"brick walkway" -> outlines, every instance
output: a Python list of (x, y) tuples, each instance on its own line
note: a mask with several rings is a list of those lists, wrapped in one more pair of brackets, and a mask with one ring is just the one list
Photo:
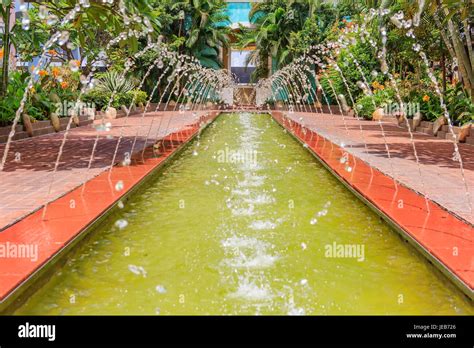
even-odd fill
[[(109, 121), (111, 125), (110, 130), (98, 130), (101, 121), (95, 121), (94, 125), (70, 129), (56, 173), (53, 177), (53, 171), (60, 146), (64, 136), (64, 132), (30, 138), (12, 142), (4, 170), (0, 174), (0, 230), (1, 230), (40, 208), (45, 204), (61, 196), (108, 169), (111, 164), (120, 134), (123, 136), (117, 153), (116, 162), (122, 161), (126, 153), (131, 151), (134, 142), (134, 153), (141, 151), (145, 145), (150, 146), (158, 139), (163, 137), (196, 121), (201, 113), (195, 116), (191, 113), (179, 114), (169, 112), (165, 113), (148, 113), (145, 118), (139, 115)], [(89, 163), (96, 138), (97, 138), (96, 150), (89, 169)], [(5, 145), (1, 144), (0, 152), (3, 156)], [(21, 161), (15, 161), (19, 153)]]
[[(348, 151), (389, 176), (394, 177), (400, 182), (416, 191), (427, 195), (430, 199), (474, 225), (474, 213), (470, 210), (468, 198), (458, 162), (452, 160), (454, 149), (452, 141), (444, 140), (419, 133), (414, 133), (414, 141), (420, 165), (418, 165), (415, 157), (412, 143), (407, 129), (400, 127), (392, 122), (383, 122), (385, 137), (390, 155), (390, 160), (386, 150), (385, 143), (379, 123), (374, 121), (358, 120), (352, 117), (333, 116), (328, 114), (313, 114), (296, 112), (287, 116), (295, 121), (301, 123), (325, 137), (338, 144), (342, 143)], [(470, 195), (470, 202), (474, 205), (474, 145), (458, 144), (464, 164), (465, 177)]]

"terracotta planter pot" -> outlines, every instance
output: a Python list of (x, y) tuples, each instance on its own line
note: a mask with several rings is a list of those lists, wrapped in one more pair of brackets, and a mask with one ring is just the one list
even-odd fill
[(378, 108), (373, 112), (372, 116), (372, 120), (375, 121), (379, 121), (383, 120), (383, 118), (385, 113), (383, 108)]
[(73, 123), (77, 128), (80, 124), (80, 120), (77, 114), (75, 114), (71, 116), (73, 121)]
[(61, 128), (61, 124), (59, 116), (55, 113), (51, 113), (50, 118), (51, 124), (55, 132), (59, 132)]
[(172, 100), (168, 103), (167, 111), (168, 110), (173, 110), (175, 108), (176, 104), (176, 102)]
[(27, 133), (29, 137), (32, 137), (33, 135), (33, 128), (30, 116), (28, 114), (24, 113), (22, 115), (22, 119), (25, 132)]
[(117, 110), (115, 108), (111, 107), (109, 107), (105, 113), (105, 118), (110, 119), (115, 119), (117, 116)]
[(433, 134), (436, 136), (439, 131), (442, 127), (444, 125), (446, 125), (447, 121), (445, 117), (443, 116), (441, 116), (437, 118), (433, 125)]
[(415, 114), (413, 118), (413, 129), (415, 129), (420, 126), (422, 120), (422, 116), (420, 112), (419, 112), (415, 113)]
[(397, 121), (400, 126), (406, 126), (406, 117), (404, 113), (400, 112), (393, 115), (396, 117)]
[(469, 124), (463, 125), (460, 130), (459, 133), (459, 139), (458, 137), (459, 142), (465, 142), (467, 137), (470, 136), (470, 132), (472, 125), (470, 122)]

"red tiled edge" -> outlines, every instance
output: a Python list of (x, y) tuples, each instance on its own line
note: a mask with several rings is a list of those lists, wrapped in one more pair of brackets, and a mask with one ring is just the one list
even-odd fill
[(423, 196), (400, 184), (396, 185), (394, 180), (357, 157), (347, 153), (348, 165), (354, 169), (350, 172), (344, 169), (346, 165), (339, 160), (347, 151), (313, 131), (307, 129), (303, 130), (301, 124), (287, 118), (280, 112), (272, 112), (273, 118), (303, 142), (344, 182), (379, 210), (406, 234), (414, 240), (434, 261), (440, 263), (436, 266), (446, 267), (443, 271), (448, 270), (450, 278), (473, 300), (474, 286), (474, 254), (473, 227), (430, 200), (426, 200)]
[[(133, 157), (131, 166), (121, 167), (115, 167), (110, 171), (106, 171), (77, 188), (49, 204), (43, 220), (44, 207), (14, 224), (0, 233), (0, 244), (31, 245), (38, 245), (38, 258), (34, 263), (31, 259), (21, 258), (2, 258), (0, 269), (0, 306), (38, 271), (78, 237), (84, 233), (92, 224), (142, 181), (147, 176), (160, 166), (173, 154), (193, 138), (199, 131), (199, 123), (213, 120), (219, 112), (212, 112), (206, 116), (201, 117), (199, 121), (167, 136), (164, 141), (164, 149), (157, 158), (150, 146), (147, 150), (143, 159), (140, 151)], [(114, 187), (118, 181), (122, 181), (125, 187), (118, 192)]]

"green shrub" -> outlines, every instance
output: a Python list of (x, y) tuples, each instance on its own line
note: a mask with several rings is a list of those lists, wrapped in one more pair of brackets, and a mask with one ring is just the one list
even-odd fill
[(136, 105), (141, 104), (145, 104), (147, 100), (148, 96), (146, 92), (141, 90), (134, 90), (126, 93), (127, 101), (127, 103), (123, 105), (125, 105), (128, 107), (134, 98), (135, 98), (134, 103)]
[(83, 103), (91, 104), (95, 105), (96, 109), (99, 110), (103, 110), (107, 105), (109, 101), (111, 94), (109, 93), (105, 93), (97, 89), (92, 89), (83, 95), (81, 99)]
[[(374, 56), (371, 46), (367, 43), (359, 42), (349, 48), (343, 49), (337, 59), (337, 63), (341, 70), (342, 74), (346, 80), (350, 92), (355, 102), (363, 96), (363, 91), (357, 86), (357, 82), (363, 79), (354, 61), (349, 54), (350, 52), (356, 59), (367, 80), (383, 82), (385, 78), (383, 74), (379, 73), (376, 77), (372, 77), (372, 71), (376, 71), (380, 69), (380, 64)], [(320, 79), (321, 85), (330, 100), (335, 101), (337, 95), (342, 94), (346, 96), (347, 103), (351, 106), (352, 102), (343, 79), (341, 73), (331, 66), (325, 72)], [(330, 82), (331, 82), (336, 94), (330, 86)]]
[(463, 88), (461, 84), (457, 84), (457, 85), (447, 90), (446, 97), (446, 102), (448, 110), (450, 114), (451, 118), (456, 124), (461, 125), (474, 121), (474, 104), (471, 99), (467, 93)]
[[(382, 89), (380, 88), (376, 88), (372, 95), (364, 95), (360, 97), (356, 100), (356, 106), (357, 112), (359, 116), (370, 120), (376, 108), (385, 108), (389, 104), (394, 102), (395, 91), (390, 88), (386, 88)], [(377, 86), (382, 86), (381, 84)]]
[[(9, 82), (6, 95), (0, 100), (0, 126), (6, 126), (11, 124), (15, 118), (16, 112), (19, 108), (27, 85), (27, 80), (28, 74), (16, 71), (9, 74)], [(37, 120), (47, 119), (49, 113), (48, 113), (52, 106), (48, 103), (48, 99), (41, 90), (39, 86), (35, 84), (35, 88), (31, 91), (24, 108), (25, 113)]]
[(360, 118), (361, 117), (362, 117), (366, 119), (372, 119), (372, 115), (374, 112), (376, 108), (376, 106), (374, 106), (374, 97), (370, 96), (366, 95), (368, 96), (363, 96), (358, 99), (357, 98), (356, 105), (357, 112)]
[(420, 111), (422, 115), (423, 120), (430, 121), (434, 121), (443, 114), (443, 111), (440, 104), (440, 100), (438, 96), (431, 92), (424, 92), (426, 93), (421, 93), (416, 96), (413, 100), (420, 105)]

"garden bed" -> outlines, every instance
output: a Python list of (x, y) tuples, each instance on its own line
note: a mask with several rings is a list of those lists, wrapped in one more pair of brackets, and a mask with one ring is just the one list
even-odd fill
[[(422, 133), (433, 136), (435, 136), (433, 129), (435, 123), (427, 121), (422, 121), (419, 126), (414, 129), (414, 131)], [(436, 137), (440, 139), (452, 140), (452, 136), (448, 125), (444, 125), (437, 131)], [(466, 137), (465, 141), (463, 143), (471, 145), (474, 145), (474, 135), (471, 130), (470, 135)], [(457, 136), (460, 132), (462, 127), (453, 126), (453, 131)], [(399, 124), (406, 129), (406, 124), (403, 122)], [(412, 119), (408, 120), (411, 127), (413, 124), (413, 120)]]
[[(55, 131), (49, 120), (42, 121), (37, 121), (32, 124), (33, 132), (33, 136), (46, 135), (46, 134), (55, 133)], [(23, 125), (17, 125), (15, 130), (15, 134), (12, 140), (19, 140), (24, 139), (29, 137), (27, 133), (24, 129)], [(12, 127), (10, 126), (6, 126), (4, 127), (0, 127), (0, 143), (6, 143), (10, 132)], [(93, 123), (93, 120), (88, 118), (88, 116), (79, 116), (79, 126), (85, 126)], [(61, 118), (60, 120), (61, 128), (60, 126), (61, 132), (65, 130), (69, 121), (69, 118)], [(72, 123), (71, 128), (76, 128), (76, 124)]]

